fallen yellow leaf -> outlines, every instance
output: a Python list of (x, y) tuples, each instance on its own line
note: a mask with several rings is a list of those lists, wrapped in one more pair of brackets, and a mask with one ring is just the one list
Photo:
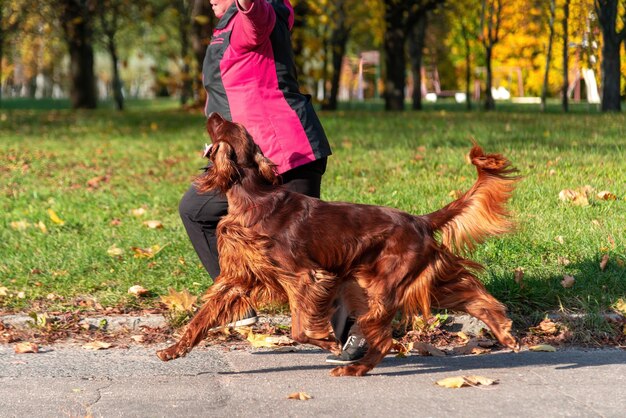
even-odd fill
[(119, 248), (114, 244), (110, 246), (107, 251), (107, 254), (112, 257), (115, 257), (123, 255), (124, 251), (123, 249)]
[(109, 343), (100, 341), (95, 341), (82, 345), (83, 349), (91, 350), (98, 350), (107, 349), (113, 346), (111, 345), (113, 344)]
[(58, 225), (64, 225), (65, 223), (66, 222), (59, 218), (59, 217), (54, 210), (50, 208), (47, 211), (52, 222)]
[[(626, 300), (622, 298), (620, 298), (613, 306), (615, 310), (616, 310), (624, 315), (626, 315)], [(2, 295), (1, 290), (2, 292), (2, 288), (0, 288), (0, 295)]]
[(0, 296), (7, 296), (8, 294), (8, 288), (3, 286), (0, 286)]
[(193, 311), (194, 305), (197, 299), (197, 296), (192, 296), (187, 289), (180, 292), (178, 292), (172, 288), (168, 288), (168, 295), (160, 297), (162, 303), (163, 303), (167, 306), (169, 310), (176, 311), (189, 312)]
[(541, 345), (537, 345), (529, 347), (530, 352), (531, 351), (540, 352), (555, 352), (557, 351), (555, 347), (554, 347), (550, 345), (545, 344)]
[(486, 386), (493, 385), (499, 382), (496, 380), (487, 378), (482, 376), (474, 375), (468, 376), (457, 376), (445, 378), (440, 380), (436, 382), (437, 385), (448, 388), (460, 388), (466, 386), (477, 386), (481, 385)]
[(39, 349), (37, 344), (29, 342), (20, 342), (14, 346), (14, 349), (15, 353), (19, 354), (32, 353), (38, 353)]
[(134, 209), (131, 211), (134, 216), (138, 217), (142, 216), (146, 213), (146, 209), (142, 207)]
[(307, 400), (312, 399), (312, 396), (304, 392), (296, 392), (289, 395), (288, 395), (287, 399), (303, 400)]

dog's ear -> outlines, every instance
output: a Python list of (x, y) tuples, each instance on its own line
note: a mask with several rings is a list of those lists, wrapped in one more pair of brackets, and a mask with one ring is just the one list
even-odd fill
[(240, 173), (234, 160), (236, 157), (234, 149), (227, 142), (220, 142), (217, 144), (213, 145), (212, 155), (211, 159), (213, 164), (208, 167), (205, 173), (197, 178), (194, 183), (199, 193), (206, 192), (210, 190), (219, 190), (225, 194), (240, 177)]
[(256, 146), (255, 161), (258, 166), (260, 175), (272, 184), (277, 184), (278, 179), (276, 171), (276, 165), (270, 160), (264, 156), (257, 144)]

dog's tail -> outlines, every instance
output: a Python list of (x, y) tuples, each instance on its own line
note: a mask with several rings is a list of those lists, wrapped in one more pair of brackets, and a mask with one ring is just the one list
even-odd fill
[(478, 244), (482, 243), (487, 237), (504, 233), (512, 229), (512, 225), (506, 205), (512, 194), (516, 183), (521, 178), (514, 174), (518, 171), (511, 167), (510, 162), (500, 154), (485, 154), (478, 145), (474, 144), (469, 155), (472, 164), (477, 168), (478, 178), (474, 185), (460, 197), (443, 208), (432, 213), (426, 215), (434, 231), (440, 231), (443, 245), (458, 253), (464, 253), (471, 250)]

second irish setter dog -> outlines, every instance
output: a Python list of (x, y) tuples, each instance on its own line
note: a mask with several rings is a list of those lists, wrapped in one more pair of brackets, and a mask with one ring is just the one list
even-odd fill
[(478, 173), (477, 180), (470, 190), (443, 208), (427, 215), (416, 216), (391, 208), (359, 204), (328, 202), (291, 192), (277, 185), (275, 166), (265, 157), (242, 125), (227, 121), (218, 114), (211, 114), (206, 125), (213, 144), (206, 154), (212, 164), (195, 182), (199, 192), (218, 189), (226, 194), (229, 206), (228, 213), (217, 226), (221, 273), (205, 295), (204, 302), (177, 343), (156, 353), (164, 361), (184, 356), (207, 335), (209, 330), (240, 318), (250, 309), (271, 301), (288, 301), (292, 317), (292, 336), (297, 342), (313, 344), (336, 353), (341, 349), (330, 331), (329, 321), (340, 297), (356, 319), (370, 348), (358, 363), (333, 368), (332, 376), (362, 376), (378, 364), (392, 347), (391, 321), (399, 310), (406, 319), (421, 314), (427, 317), (432, 308), (464, 311), (485, 322), (502, 345), (517, 350), (518, 344), (510, 332), (511, 320), (506, 316), (505, 307), (489, 294), (475, 275), (482, 265), (461, 256), (490, 236), (505, 233), (511, 228), (506, 204), (518, 179), (508, 161), (500, 155), (486, 154), (476, 145), (471, 149), (470, 158)]

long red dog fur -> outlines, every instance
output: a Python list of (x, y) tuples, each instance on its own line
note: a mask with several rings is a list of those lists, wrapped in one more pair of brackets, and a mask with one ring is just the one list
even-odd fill
[(511, 322), (503, 305), (490, 295), (475, 275), (483, 266), (462, 256), (489, 237), (507, 232), (513, 227), (506, 206), (518, 178), (506, 158), (496, 154), (484, 154), (481, 148), (474, 144), (469, 156), (479, 175), (471, 189), (445, 207), (427, 215), (416, 216), (391, 208), (368, 205), (324, 201), (289, 191), (279, 185), (274, 165), (265, 157), (242, 125), (227, 121), (218, 114), (212, 114), (207, 121), (207, 130), (213, 142), (207, 156), (213, 164), (195, 182), (199, 192), (218, 189), (227, 195), (229, 211), (218, 225), (218, 246), (220, 257), (221, 274), (207, 292), (202, 306), (188, 325), (179, 341), (170, 347), (156, 352), (165, 361), (184, 356), (207, 335), (209, 330), (240, 318), (250, 309), (269, 302), (288, 301), (292, 317), (292, 335), (294, 340), (337, 352), (341, 350), (328, 325), (338, 299), (342, 300), (356, 319), (369, 346), (367, 353), (358, 363), (334, 368), (330, 373), (335, 376), (362, 376), (377, 365), (392, 347), (391, 321), (399, 310), (407, 319), (420, 314), (428, 317), (432, 308), (464, 311), (485, 322), (502, 345), (516, 350), (519, 345), (510, 332)]

